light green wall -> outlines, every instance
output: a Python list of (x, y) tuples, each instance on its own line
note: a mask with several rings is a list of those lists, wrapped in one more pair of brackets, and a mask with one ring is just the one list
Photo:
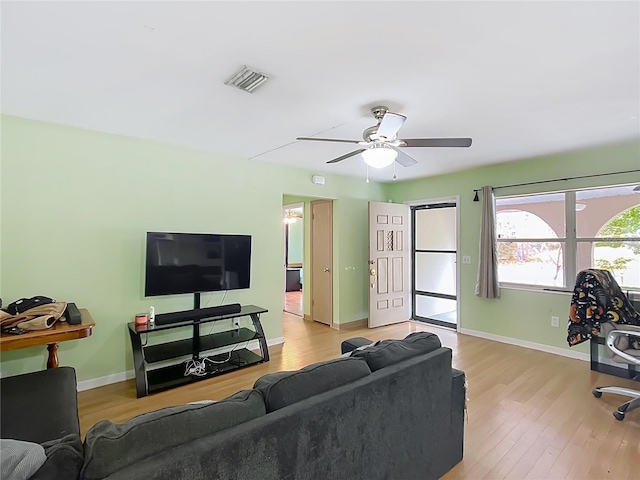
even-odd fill
[[(284, 299), (282, 206), (283, 194), (334, 199), (335, 222), (334, 251), (340, 269), (334, 294), (338, 324), (362, 318), (367, 306), (362, 293), (366, 288), (367, 276), (362, 274), (366, 248), (366, 201), (384, 199), (383, 186), (358, 179), (326, 174), (326, 185), (312, 185), (310, 171), (208, 153), (154, 142), (3, 116), (1, 125), (2, 147), (0, 254), (2, 261), (0, 296), (7, 302), (39, 294), (74, 302), (80, 307), (89, 309), (96, 323), (93, 335), (86, 339), (61, 343), (59, 353), (61, 363), (76, 367), (80, 381), (133, 369), (126, 323), (153, 304), (159, 313), (192, 308), (192, 295), (146, 298), (142, 294), (145, 231), (172, 231), (252, 234), (253, 242), (251, 289), (228, 292), (224, 303), (257, 304), (270, 310), (262, 318), (268, 339), (282, 337), (282, 313)], [(44, 346), (2, 353), (2, 372), (7, 375), (42, 369), (47, 359)], [(223, 293), (203, 294), (202, 305), (219, 305)], [(357, 270), (344, 270), (348, 266), (357, 266)]]
[[(451, 174), (394, 184), (385, 184), (388, 195), (395, 202), (460, 195), (459, 215), (460, 219), (460, 255), (471, 255), (472, 265), (462, 264), (460, 270), (460, 303), (459, 320), (462, 328), (523, 340), (554, 347), (568, 348), (566, 341), (566, 327), (556, 328), (550, 326), (551, 315), (567, 318), (570, 299), (569, 294), (555, 294), (502, 288), (500, 299), (481, 299), (475, 296), (478, 261), (481, 202), (473, 202), (473, 190), (486, 185), (497, 186), (631, 170), (640, 168), (640, 142), (622, 144), (498, 165)], [(569, 189), (620, 183), (640, 182), (640, 173), (577, 180), (563, 181), (546, 184), (498, 190), (497, 194), (533, 193), (543, 191)], [(587, 353), (587, 344), (572, 349)]]
[(289, 255), (288, 259), (289, 263), (304, 263), (304, 241), (303, 236), (305, 223), (304, 218), (298, 220), (294, 223), (289, 225), (289, 245), (288, 251)]
[[(2, 128), (3, 116), (0, 115), (0, 253), (2, 252), (2, 237), (1, 233), (2, 217), (2, 205), (1, 201), (2, 197), (2, 157), (3, 157), (2, 153), (3, 149), (2, 144), (2, 137), (1, 132)], [(0, 254), (0, 297), (1, 299), (2, 285), (2, 274), (1, 276), (2, 268), (2, 255)], [(5, 306), (5, 302), (1, 305)]]
[[(338, 323), (344, 323), (368, 318), (368, 307), (369, 303), (368, 290), (368, 270), (369, 244), (368, 221), (368, 200), (362, 199), (351, 199), (347, 202), (341, 201), (334, 202), (334, 272), (337, 271), (334, 280), (340, 292), (349, 291), (349, 295), (342, 295), (338, 298), (334, 298), (334, 312), (338, 312)], [(336, 242), (342, 248), (335, 248)], [(377, 200), (382, 201), (386, 197), (382, 197)]]

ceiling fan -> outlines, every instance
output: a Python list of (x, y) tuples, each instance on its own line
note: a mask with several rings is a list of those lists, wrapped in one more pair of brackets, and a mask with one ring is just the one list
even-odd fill
[(336, 142), (357, 144), (363, 147), (341, 156), (328, 161), (327, 163), (336, 163), (361, 153), (364, 160), (370, 167), (381, 168), (391, 165), (395, 161), (406, 167), (414, 165), (418, 162), (400, 149), (407, 147), (469, 147), (472, 142), (472, 138), (435, 138), (401, 139), (397, 138), (398, 131), (406, 120), (406, 116), (388, 111), (387, 106), (376, 106), (370, 109), (378, 124), (363, 130), (363, 141), (312, 137), (298, 137), (297, 140), (309, 141)]
[(303, 217), (302, 213), (298, 212), (294, 209), (285, 209), (284, 223), (289, 224), (296, 223), (297, 219), (302, 219)]

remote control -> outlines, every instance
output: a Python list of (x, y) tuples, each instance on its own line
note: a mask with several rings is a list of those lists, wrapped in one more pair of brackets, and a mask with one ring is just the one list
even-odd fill
[(28, 332), (28, 330), (23, 329), (16, 327), (11, 327), (4, 330), (5, 333), (20, 335), (18, 334), (23, 334)]

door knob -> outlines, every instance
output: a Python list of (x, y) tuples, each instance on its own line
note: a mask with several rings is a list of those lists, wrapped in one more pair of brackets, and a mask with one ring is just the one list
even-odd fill
[(376, 274), (376, 273), (375, 269), (370, 269), (370, 274), (371, 276), (375, 276)]
[(325, 267), (324, 270), (324, 272), (330, 272), (330, 269), (327, 267)]

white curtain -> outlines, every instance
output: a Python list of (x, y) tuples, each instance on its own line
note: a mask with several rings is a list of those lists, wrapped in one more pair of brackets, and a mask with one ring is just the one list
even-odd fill
[(497, 256), (495, 226), (495, 206), (493, 190), (489, 185), (482, 188), (482, 210), (480, 240), (479, 263), (478, 274), (476, 288), (476, 295), (482, 298), (499, 298), (500, 294), (497, 272)]

